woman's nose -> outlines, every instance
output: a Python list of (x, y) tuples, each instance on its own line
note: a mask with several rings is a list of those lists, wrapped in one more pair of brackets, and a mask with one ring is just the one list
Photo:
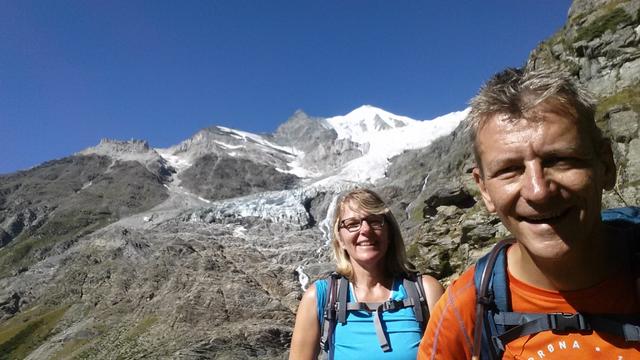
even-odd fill
[(371, 228), (371, 227), (366, 219), (363, 219), (361, 220), (360, 233), (366, 233), (370, 232)]

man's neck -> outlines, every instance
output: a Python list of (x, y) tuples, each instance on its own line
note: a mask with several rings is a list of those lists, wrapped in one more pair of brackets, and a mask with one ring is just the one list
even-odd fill
[[(575, 251), (560, 259), (545, 259), (537, 258), (523, 246), (517, 242), (509, 250), (507, 255), (509, 271), (515, 277), (533, 286), (549, 290), (560, 291), (569, 291), (589, 288), (605, 280), (621, 267), (625, 265), (623, 261), (625, 257), (620, 242), (599, 240), (591, 243), (592, 244), (582, 251)], [(601, 235), (603, 240), (605, 235)]]

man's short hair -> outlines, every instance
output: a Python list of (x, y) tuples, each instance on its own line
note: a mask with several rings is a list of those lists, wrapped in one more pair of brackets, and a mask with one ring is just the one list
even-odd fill
[(601, 130), (596, 126), (595, 119), (596, 102), (593, 96), (575, 81), (573, 77), (565, 70), (558, 68), (544, 68), (534, 69), (527, 67), (523, 68), (508, 68), (496, 74), (481, 88), (476, 96), (470, 101), (471, 109), (467, 119), (475, 158), (477, 166), (481, 168), (479, 153), (476, 138), (478, 133), (490, 118), (496, 115), (503, 115), (512, 120), (524, 119), (536, 122), (535, 115), (530, 112), (542, 103), (549, 104), (559, 111), (573, 114), (589, 133), (594, 147), (599, 148), (604, 140)]

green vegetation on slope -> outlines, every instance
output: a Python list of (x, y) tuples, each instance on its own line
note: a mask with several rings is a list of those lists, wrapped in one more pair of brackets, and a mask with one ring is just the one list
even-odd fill
[(576, 34), (575, 42), (582, 41), (590, 41), (604, 34), (607, 30), (614, 31), (617, 29), (618, 25), (628, 23), (632, 21), (632, 17), (622, 8), (616, 8), (597, 18), (591, 23), (578, 29), (577, 36)]
[(611, 96), (599, 100), (596, 112), (596, 121), (600, 122), (603, 121), (604, 115), (611, 109), (619, 105), (626, 106), (638, 113), (640, 113), (640, 83), (627, 88)]
[(13, 232), (14, 237), (0, 254), (0, 278), (28, 269), (34, 263), (47, 257), (49, 253), (57, 248), (65, 248), (72, 245), (77, 239), (125, 216), (149, 209), (164, 200), (168, 195), (159, 178), (139, 163), (133, 161), (112, 163), (110, 158), (92, 156), (76, 156), (49, 162), (31, 170), (0, 177), (0, 222), (26, 212), (32, 214), (37, 220), (28, 219), (21, 222)]
[(19, 359), (24, 358), (52, 335), (52, 331), (67, 310), (69, 306), (65, 306), (55, 309), (35, 309), (20, 314), (4, 324), (2, 330), (0, 330), (0, 360), (9, 359)]

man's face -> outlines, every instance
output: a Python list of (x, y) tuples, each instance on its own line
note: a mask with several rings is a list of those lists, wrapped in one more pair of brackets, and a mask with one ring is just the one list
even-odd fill
[(571, 253), (583, 254), (597, 238), (596, 234), (600, 223), (602, 189), (612, 187), (615, 181), (615, 169), (610, 148), (607, 144), (597, 150), (586, 131), (582, 130), (574, 116), (565, 112), (556, 112), (543, 104), (534, 109), (536, 121), (518, 119), (511, 121), (502, 114), (494, 115), (478, 133), (476, 139), (482, 170), (474, 168), (473, 176), (481, 191), (485, 204), (490, 212), (495, 212), (521, 245), (532, 255), (541, 259), (558, 260)]

